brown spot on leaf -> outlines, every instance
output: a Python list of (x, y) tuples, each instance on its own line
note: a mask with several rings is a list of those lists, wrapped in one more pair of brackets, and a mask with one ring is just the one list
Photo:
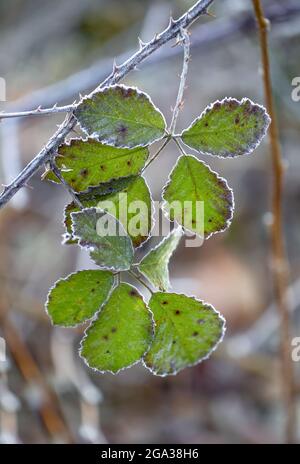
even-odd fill
[(80, 174), (82, 177), (86, 177), (88, 174), (88, 170), (89, 169), (85, 168), (81, 170), (80, 173)]
[(139, 297), (139, 295), (137, 291), (133, 289), (132, 290), (131, 289), (129, 293), (130, 295), (131, 296)]
[(121, 93), (124, 98), (128, 98), (132, 96), (134, 94), (134, 90), (132, 88), (128, 88), (120, 87), (120, 89)]
[(117, 131), (121, 136), (125, 137), (126, 133), (127, 135), (128, 129), (125, 125), (121, 124), (120, 125), (117, 130)]

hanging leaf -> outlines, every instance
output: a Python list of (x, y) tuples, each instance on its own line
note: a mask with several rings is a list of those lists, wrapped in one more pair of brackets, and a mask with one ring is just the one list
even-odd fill
[(138, 266), (139, 271), (156, 287), (161, 290), (167, 291), (170, 285), (169, 280), (169, 272), (168, 267), (170, 258), (177, 247), (183, 234), (182, 228), (180, 227), (173, 230), (158, 246), (150, 251), (141, 261)]
[(270, 119), (264, 107), (254, 103), (250, 100), (245, 98), (240, 101), (233, 98), (225, 98), (224, 100), (218, 101), (207, 107), (200, 117), (193, 122), (190, 127), (181, 133), (181, 138), (185, 144), (201, 153), (213, 155), (221, 157), (234, 157), (251, 153), (259, 145), (267, 130), (270, 123)]
[[(93, 207), (97, 207), (105, 210), (111, 201), (111, 209), (107, 210), (118, 219), (122, 224), (132, 240), (134, 247), (138, 247), (148, 239), (152, 225), (152, 203), (149, 189), (143, 177), (138, 177), (132, 176), (129, 178), (120, 179), (109, 184), (109, 188), (106, 189), (102, 187), (87, 194), (79, 194), (78, 198), (85, 208)], [(72, 223), (70, 215), (73, 212), (80, 211), (73, 201), (65, 208), (65, 223), (67, 230), (64, 243), (72, 244), (76, 242), (72, 235)], [(138, 222), (135, 231), (134, 226), (136, 221)]]
[(90, 251), (90, 256), (98, 266), (117, 271), (121, 271), (130, 269), (133, 259), (133, 248), (131, 240), (126, 233), (123, 227), (118, 220), (108, 213), (94, 208), (87, 208), (79, 212), (75, 212), (71, 214), (73, 224), (72, 229), (74, 237), (78, 239), (79, 245), (86, 248)]
[(112, 272), (97, 270), (84, 270), (70, 275), (64, 279), (60, 279), (50, 290), (46, 304), (46, 308), (53, 324), (63, 326), (75, 326), (93, 317), (108, 297), (113, 285), (114, 280)]
[(91, 136), (110, 145), (131, 148), (139, 146), (146, 146), (161, 138), (165, 135), (166, 125), (164, 117), (161, 113), (154, 105), (148, 95), (134, 88), (127, 87), (123, 85), (116, 85), (104, 89), (94, 94), (91, 98), (87, 98), (82, 101), (74, 113), (83, 130)]
[(81, 355), (90, 367), (103, 372), (108, 372), (117, 373), (121, 370), (139, 361), (149, 348), (153, 335), (152, 320), (152, 316), (141, 296), (135, 288), (123, 282), (113, 291), (109, 299), (101, 310), (97, 318), (87, 330), (81, 345)]
[[(220, 177), (205, 164), (193, 156), (189, 155), (180, 157), (176, 165), (171, 173), (169, 181), (165, 187), (163, 193), (164, 204), (163, 207), (171, 221), (176, 220), (179, 224), (183, 225), (186, 229), (203, 237), (207, 238), (214, 233), (224, 231), (230, 223), (233, 211), (233, 194), (226, 181)], [(172, 202), (176, 207), (172, 208)]]
[(154, 374), (163, 376), (177, 373), (184, 368), (198, 363), (207, 358), (216, 347), (223, 337), (225, 321), (213, 307), (194, 298), (172, 293), (155, 293), (149, 302), (149, 306), (154, 315), (155, 327), (154, 339), (150, 349), (144, 359), (145, 364)]
[[(63, 177), (68, 183), (74, 191), (79, 192), (87, 191), (89, 188), (97, 186), (102, 183), (106, 183), (116, 179), (138, 174), (145, 164), (149, 154), (147, 148), (125, 149), (111, 147), (90, 139), (86, 141), (78, 139), (74, 139), (68, 144), (61, 145), (58, 150), (58, 154), (55, 159), (55, 163), (60, 170)], [(60, 183), (53, 172), (49, 171), (44, 178), (51, 181)]]

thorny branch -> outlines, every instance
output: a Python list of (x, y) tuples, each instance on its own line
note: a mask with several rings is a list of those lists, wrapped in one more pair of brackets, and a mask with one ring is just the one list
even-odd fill
[(288, 293), (288, 271), (289, 267), (285, 248), (283, 227), (282, 224), (282, 200), (284, 167), (283, 166), (280, 142), (273, 96), (268, 44), (268, 34), (269, 22), (264, 16), (263, 8), (260, 0), (252, 0), (259, 30), (259, 37), (262, 57), (264, 90), (267, 109), (271, 118), (271, 122), (269, 131), (273, 170), (273, 193), (272, 204), (273, 220), (271, 232), (272, 234), (272, 259), (273, 257), (272, 270), (275, 293), (280, 320), (280, 331), (282, 375), (282, 385), (286, 415), (286, 427), (285, 429), (286, 441), (290, 443), (294, 441), (295, 425), (296, 419), (295, 415), (294, 396), (294, 375), (293, 364), (290, 353), (290, 323)]
[[(203, 14), (207, 14), (207, 9), (214, 0), (200, 0), (177, 20), (171, 18), (168, 26), (164, 31), (157, 35), (147, 44), (140, 42), (140, 47), (138, 51), (120, 66), (114, 65), (112, 73), (88, 96), (90, 97), (104, 87), (116, 84), (139, 65), (143, 61), (165, 44), (180, 34), (181, 30), (186, 29), (198, 18)], [(14, 196), (21, 187), (23, 187), (45, 162), (49, 161), (59, 146), (64, 140), (76, 124), (76, 117), (72, 114), (67, 116), (65, 120), (57, 131), (52, 137), (48, 143), (17, 177), (12, 183), (5, 187), (0, 197), (0, 209)]]
[(182, 72), (180, 78), (179, 88), (175, 106), (173, 110), (172, 118), (166, 139), (158, 150), (146, 164), (143, 169), (144, 172), (149, 166), (160, 154), (173, 137), (175, 133), (176, 124), (180, 110), (183, 105), (183, 98), (186, 85), (186, 80), (188, 71), (188, 67), (190, 58), (190, 40), (188, 32), (184, 29), (181, 29), (180, 34), (178, 41), (182, 43), (184, 51)]
[[(8, 105), (10, 113), (0, 112), (0, 120), (11, 117), (21, 117), (44, 114), (50, 114), (54, 112), (60, 112), (60, 108), (65, 111), (69, 106), (59, 106), (57, 110), (53, 110), (56, 104), (67, 101), (79, 93), (91, 89), (108, 74), (111, 68), (111, 58), (102, 58), (94, 63), (90, 66), (75, 73), (62, 80), (50, 85), (34, 91), (20, 98)], [(251, 10), (249, 13), (239, 13), (227, 19), (216, 19), (213, 23), (203, 24), (195, 27), (193, 31), (193, 47), (198, 48), (202, 51), (207, 51), (209, 46), (223, 41), (229, 38), (234, 39), (241, 32), (250, 32), (254, 29), (255, 23)], [(291, 17), (294, 17), (300, 13), (300, 6), (297, 0), (291, 0), (282, 4), (272, 4), (267, 7), (266, 14), (272, 24), (281, 23)], [(179, 47), (172, 47), (161, 50), (159, 54), (152, 55), (145, 64), (149, 65), (153, 64), (157, 64), (180, 54)], [(123, 62), (135, 51), (122, 53), (117, 59), (118, 62)], [(18, 108), (23, 108), (26, 110), (19, 113)], [(37, 111), (42, 108), (44, 112)], [(12, 114), (16, 116), (9, 116)]]

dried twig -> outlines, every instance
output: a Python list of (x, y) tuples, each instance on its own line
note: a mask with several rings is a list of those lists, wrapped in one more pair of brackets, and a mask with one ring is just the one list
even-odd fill
[(186, 85), (186, 80), (188, 71), (188, 67), (190, 58), (190, 40), (189, 35), (187, 31), (181, 28), (180, 35), (180, 39), (182, 43), (184, 51), (183, 66), (180, 81), (178, 93), (176, 103), (173, 112), (172, 119), (169, 130), (169, 134), (174, 134), (179, 113), (182, 107), (183, 103), (183, 98)]
[(294, 379), (293, 364), (290, 351), (290, 323), (288, 294), (288, 262), (285, 249), (283, 226), (282, 225), (282, 206), (283, 178), (284, 170), (275, 109), (273, 97), (268, 44), (268, 32), (269, 22), (264, 16), (262, 5), (260, 0), (253, 0), (253, 4), (258, 25), (263, 69), (263, 78), (266, 106), (271, 118), (271, 123), (269, 131), (273, 170), (273, 196), (272, 203), (273, 221), (271, 230), (272, 234), (272, 270), (275, 292), (280, 320), (281, 348), (282, 378), (282, 384), (286, 414), (286, 442), (294, 442), (295, 424), (294, 389)]

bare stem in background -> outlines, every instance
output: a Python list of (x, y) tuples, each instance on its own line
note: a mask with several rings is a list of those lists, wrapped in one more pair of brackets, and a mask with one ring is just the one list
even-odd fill
[(272, 270), (275, 293), (280, 320), (280, 335), (282, 374), (282, 386), (286, 416), (285, 435), (286, 442), (293, 443), (295, 439), (295, 430), (296, 420), (294, 404), (294, 374), (293, 363), (290, 352), (290, 316), (288, 296), (288, 282), (289, 266), (285, 248), (283, 227), (282, 220), (282, 204), (283, 182), (284, 169), (282, 161), (282, 156), (276, 114), (273, 97), (268, 44), (268, 32), (269, 22), (264, 16), (263, 8), (260, 0), (252, 0), (259, 31), (259, 36), (262, 58), (264, 91), (267, 109), (271, 118), (271, 123), (269, 131), (273, 171), (273, 181), (272, 204), (273, 220), (271, 232), (272, 234)]

